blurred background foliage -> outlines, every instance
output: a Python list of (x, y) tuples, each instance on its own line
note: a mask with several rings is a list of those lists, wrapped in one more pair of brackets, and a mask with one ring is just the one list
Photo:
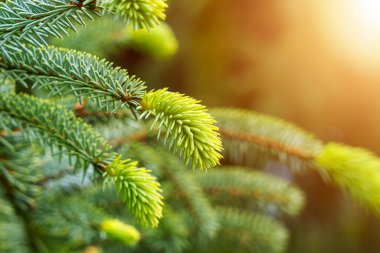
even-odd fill
[[(380, 84), (380, 20), (380, 5), (373, 0), (341, 0), (335, 1), (289, 0), (285, 1), (275, 0), (197, 0), (170, 0), (166, 23), (148, 34), (133, 31), (111, 19), (90, 25), (78, 34), (62, 41), (54, 40), (54, 44), (90, 52), (113, 61), (118, 65), (127, 68), (131, 74), (141, 75), (151, 88), (169, 87), (174, 91), (179, 91), (200, 99), (208, 106), (228, 106), (248, 109), (276, 116), (290, 121), (313, 133), (321, 140), (342, 142), (355, 146), (367, 148), (380, 155), (380, 117), (378, 111), (380, 104), (380, 93), (376, 85)], [(306, 193), (306, 206), (299, 216), (290, 218), (275, 212), (270, 216), (280, 217), (290, 231), (289, 253), (313, 252), (339, 253), (378, 252), (380, 241), (380, 220), (358, 208), (335, 187), (324, 183), (320, 175), (310, 170), (299, 176), (290, 174), (284, 166), (273, 161), (257, 168), (292, 181)], [(220, 241), (208, 241), (206, 246), (199, 237), (191, 238), (191, 232), (213, 231), (213, 210), (195, 214), (203, 227), (196, 227), (187, 211), (179, 211), (188, 208), (175, 193), (176, 188), (171, 181), (186, 180), (182, 173), (188, 174), (189, 181), (181, 184), (189, 187), (189, 191), (197, 192), (192, 180), (200, 183), (207, 193), (212, 191), (212, 179), (217, 178), (218, 174), (206, 176), (180, 170), (184, 165), (171, 156), (168, 166), (173, 174), (164, 185), (168, 204), (164, 212), (170, 219), (163, 219), (158, 230), (142, 230), (142, 242), (130, 251), (143, 252), (154, 249), (158, 252), (181, 252), (185, 247), (191, 252), (220, 252), (221, 247), (227, 252), (237, 252), (236, 243), (250, 247), (242, 233), (236, 238), (224, 231), (231, 239), (220, 245)], [(132, 240), (114, 232), (130, 228), (124, 224), (110, 220), (99, 227), (105, 234), (91, 232), (92, 221), (109, 217), (95, 211), (81, 223), (88, 223), (88, 227), (75, 226), (70, 230), (74, 235), (62, 234), (70, 238), (75, 237), (78, 241), (70, 241), (67, 245), (80, 245), (100, 236), (121, 241)], [(161, 179), (168, 176), (160, 165), (168, 154), (164, 152), (157, 161), (149, 160), (161, 149), (131, 144), (120, 151), (132, 154)], [(76, 213), (70, 210), (70, 202), (80, 203), (81, 195), (72, 198), (66, 197), (67, 205), (47, 194), (48, 205), (43, 201), (39, 205), (47, 212), (52, 212), (52, 216), (37, 221), (47, 227), (55, 222), (53, 210), (63, 206), (62, 212), (69, 219), (77, 219)], [(119, 205), (112, 192), (103, 192), (100, 187), (86, 190), (80, 193), (98, 206)], [(241, 227), (251, 233), (244, 225), (252, 222), (252, 218), (225, 208), (217, 209), (220, 220), (240, 216)], [(211, 200), (218, 204), (249, 205), (241, 199), (226, 199), (215, 194)], [(26, 241), (18, 231), (21, 227), (12, 228), (0, 218), (3, 234), (13, 230), (12, 236), (19, 241)], [(122, 252), (124, 248), (105, 239), (103, 247), (112, 252)], [(282, 227), (275, 223), (266, 222), (267, 231), (274, 226), (280, 233), (272, 237), (283, 239)], [(66, 180), (79, 189), (82, 182), (76, 175)], [(114, 217), (125, 217), (125, 212), (113, 207), (109, 213)], [(121, 132), (99, 128), (110, 140), (114, 139), (113, 132)], [(50, 186), (52, 196), (62, 190), (59, 183)], [(92, 210), (92, 205), (85, 200), (77, 209)], [(5, 207), (0, 213), (10, 220), (15, 219)], [(229, 175), (227, 166), (218, 173), (232, 179), (234, 175)], [(98, 253), (98, 248), (89, 246), (85, 249), (86, 253)], [(244, 170), (235, 169), (236, 177), (244, 177)], [(77, 195), (76, 187), (72, 192), (63, 192), (66, 196)], [(28, 194), (39, 194), (39, 189), (32, 189)], [(199, 203), (203, 196), (197, 197), (192, 204)], [(47, 159), (35, 163), (55, 163)], [(90, 43), (79, 43), (84, 36)], [(2, 244), (0, 250), (7, 250), (7, 245)], [(56, 235), (52, 234), (47, 240), (54, 240)], [(38, 172), (34, 180), (40, 180)], [(112, 29), (102, 29), (110, 26), (112, 21)], [(132, 237), (140, 237), (132, 232)], [(62, 170), (68, 169), (63, 165)]]
[[(331, 1), (293, 0), (284, 1), (272, 0), (265, 1), (255, 0), (201, 0), (197, 1), (177, 0), (169, 3), (167, 23), (172, 27), (180, 45), (175, 56), (164, 61), (147, 56), (132, 49), (118, 50), (106, 54), (108, 58), (125, 67), (132, 73), (144, 77), (151, 87), (170, 86), (172, 90), (180, 91), (200, 99), (208, 106), (231, 106), (250, 109), (287, 119), (314, 133), (323, 140), (336, 141), (370, 149), (376, 153), (380, 154), (380, 94), (379, 89), (380, 79), (380, 37), (379, 14), (371, 15), (371, 9), (380, 13), (379, 5), (370, 0)], [(307, 194), (306, 208), (298, 218), (293, 218), (287, 222), (292, 231), (288, 252), (348, 252), (378, 252), (380, 235), (380, 221), (371, 215), (355, 207), (334, 187), (325, 185), (319, 175), (310, 172), (295, 180)], [(280, 175), (284, 175), (283, 168), (272, 165), (269, 169)]]

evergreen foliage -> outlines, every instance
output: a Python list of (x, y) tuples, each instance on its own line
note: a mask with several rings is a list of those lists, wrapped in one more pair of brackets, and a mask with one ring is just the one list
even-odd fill
[[(234, 250), (233, 247), (237, 242), (241, 247), (245, 248), (245, 252), (285, 252), (287, 241), (289, 235), (286, 229), (280, 224), (267, 216), (251, 213), (242, 212), (229, 208), (220, 208), (217, 210), (222, 229), (225, 234), (224, 238), (228, 240), (232, 240), (227, 249), (229, 248), (230, 252)], [(255, 243), (250, 242), (251, 238), (255, 238)], [(235, 232), (237, 229), (238, 233)]]
[[(65, 47), (94, 54), (100, 57), (112, 56), (125, 49), (132, 49), (140, 53), (159, 60), (164, 60), (169, 58), (175, 54), (178, 48), (178, 42), (170, 26), (163, 21), (157, 26), (148, 30), (142, 29), (135, 30), (130, 26), (125, 24), (122, 19), (116, 19), (110, 16), (103, 16), (105, 17), (95, 18), (93, 22), (87, 23), (86, 27), (76, 26), (78, 33), (77, 35), (74, 31), (70, 31), (68, 36), (63, 39), (55, 38), (51, 39), (52, 44), (59, 47)], [(81, 43), (84, 41), (92, 41), (88, 44)]]
[(309, 133), (299, 128), (293, 124), (270, 116), (243, 110), (224, 108), (211, 109), (211, 113), (216, 119), (222, 134), (226, 151), (226, 155), (236, 163), (240, 164), (257, 165), (269, 159), (274, 159), (286, 164), (293, 170), (301, 170), (313, 167), (313, 157), (320, 152), (323, 146), (322, 142)]
[(35, 139), (41, 144), (52, 148), (54, 145), (60, 148), (60, 155), (65, 153), (71, 156), (75, 156), (76, 160), (76, 168), (88, 168), (89, 164), (93, 164), (102, 167), (104, 162), (111, 157), (105, 152), (110, 148), (106, 143), (99, 135), (94, 133), (91, 127), (80, 119), (75, 117), (73, 113), (57, 106), (52, 105), (47, 102), (36, 99), (27, 95), (10, 95), (4, 96), (0, 95), (0, 111), (2, 118), (2, 129), (10, 131), (14, 128), (20, 129), (20, 131), (28, 137)]
[(115, 184), (117, 190), (127, 204), (132, 213), (143, 225), (155, 227), (158, 225), (159, 220), (162, 216), (162, 205), (163, 205), (160, 187), (159, 183), (155, 181), (155, 178), (150, 175), (148, 170), (141, 168), (137, 168), (137, 162), (131, 162), (129, 159), (120, 161), (120, 156), (108, 165), (104, 174), (103, 175), (106, 179), (106, 183), (111, 182)]
[(23, 232), (24, 228), (23, 229), (24, 224), (16, 215), (14, 210), (9, 202), (5, 200), (2, 193), (0, 201), (0, 242), (1, 240), (0, 248), (0, 252), (17, 252), (21, 253), (28, 252), (27, 247), (27, 240), (26, 236)]
[[(58, 37), (62, 37), (61, 33), (68, 34), (67, 30), (71, 29), (76, 31), (73, 22), (85, 26), (83, 18), (87, 17), (92, 19), (92, 15), (95, 14), (95, 1), (44, 0), (38, 1), (34, 0), (10, 0), (5, 3), (0, 3), (0, 45), (4, 46), (8, 42), (12, 49), (18, 46), (22, 46), (23, 41), (35, 45), (39, 45), (46, 44), (46, 37), (50, 35)], [(6, 50), (2, 48), (3, 53)]]
[[(78, 32), (70, 31), (68, 36), (63, 39), (57, 38), (51, 38), (49, 42), (56, 47), (64, 47), (92, 54), (102, 58), (104, 58), (111, 54), (116, 54), (128, 44), (129, 35), (127, 29), (125, 29), (126, 25), (123, 21), (112, 16), (107, 15), (97, 18), (95, 17), (93, 22), (87, 22), (86, 27), (78, 26), (75, 27)], [(83, 41), (91, 41), (91, 43), (83, 43)]]
[(333, 143), (329, 143), (325, 144), (305, 131), (285, 121), (268, 116), (246, 111), (233, 109), (217, 109), (211, 111), (216, 118), (224, 141), (226, 153), (233, 161), (239, 164), (250, 164), (260, 161), (257, 157), (264, 159), (273, 159), (288, 165), (289, 168), (298, 172), (302, 172), (302, 170), (310, 169), (318, 171), (321, 175), (327, 181), (335, 184), (348, 192), (351, 197), (362, 206), (376, 214), (380, 213), (378, 199), (380, 177), (379, 162), (379, 158), (375, 156), (368, 151), (363, 149), (350, 147)]
[[(50, 36), (61, 38), (71, 30), (75, 32), (85, 25), (84, 19), (110, 12), (125, 17), (123, 23), (102, 16), (93, 23), (96, 28), (105, 28), (115, 23), (125, 32), (120, 42), (159, 58), (171, 55), (178, 47), (167, 25), (158, 25), (164, 19), (167, 6), (166, 0), (24, 0), (9, 0), (0, 4), (0, 252), (116, 252), (258, 252), (278, 253), (285, 252), (289, 233), (278, 219), (299, 214), (305, 202), (303, 192), (290, 181), (253, 169), (271, 160), (285, 164), (293, 172), (301, 172), (308, 169), (316, 170), (326, 179), (343, 188), (361, 205), (378, 214), (379, 210), (380, 160), (368, 151), (335, 144), (326, 144), (290, 123), (268, 116), (246, 111), (223, 108), (208, 110), (195, 99), (166, 89), (148, 90), (144, 82), (108, 61), (80, 51), (46, 45)], [(82, 45), (76, 49), (97, 53), (111, 38), (96, 38), (93, 46), (86, 47), (95, 31), (91, 26), (79, 41)], [(75, 38), (61, 41), (60, 46), (76, 46)], [(223, 149), (227, 161), (235, 166), (220, 166)], [(109, 29), (104, 37), (116, 30)], [(165, 145), (171, 153), (161, 148)], [(190, 163), (193, 171), (186, 168)]]
[(160, 21), (165, 19), (166, 17), (165, 11), (168, 6), (165, 0), (100, 0), (100, 6), (106, 8), (104, 9), (110, 12), (114, 12), (121, 16), (125, 17), (128, 25), (130, 25), (136, 29), (143, 28), (151, 28), (159, 24)]
[[(220, 196), (220, 200), (215, 200), (222, 205), (229, 205), (233, 201), (244, 199), (249, 199), (263, 209), (274, 206), (283, 212), (290, 215), (296, 215), (301, 211), (304, 204), (304, 197), (302, 192), (287, 182), (263, 172), (255, 171), (249, 171), (249, 168), (235, 167), (220, 167), (215, 171), (211, 171), (204, 175), (197, 175), (196, 180), (202, 187), (207, 192), (212, 196)], [(227, 198), (231, 195), (231, 201)]]
[(180, 155), (183, 156), (187, 164), (192, 158), (193, 170), (196, 166), (201, 169), (205, 169), (213, 167), (219, 164), (219, 160), (221, 156), (219, 152), (223, 149), (219, 136), (217, 127), (213, 125), (215, 121), (206, 111), (205, 107), (199, 104), (199, 102), (191, 98), (178, 93), (167, 92), (165, 88), (164, 90), (151, 91), (145, 94), (141, 102), (141, 108), (143, 112), (139, 118), (147, 118), (152, 115), (155, 118), (153, 122), (152, 127), (157, 123), (159, 124), (158, 139), (164, 126), (166, 131), (165, 140), (169, 140), (169, 150), (174, 145), (173, 149), (176, 153), (179, 150)]
[(145, 88), (144, 83), (139, 79), (128, 75), (127, 71), (122, 69), (113, 67), (111, 63), (88, 54), (66, 49), (51, 47), (45, 47), (41, 48), (33, 47), (29, 47), (20, 52), (7, 53), (1, 52), (0, 67), (5, 70), (8, 75), (26, 86), (30, 83), (33, 83), (32, 87), (45, 88), (49, 89), (52, 95), (59, 94), (63, 95), (68, 92), (72, 92), (81, 98), (88, 97), (95, 99), (99, 106), (114, 110), (120, 107), (125, 106), (133, 110), (139, 105), (138, 100), (142, 98)]

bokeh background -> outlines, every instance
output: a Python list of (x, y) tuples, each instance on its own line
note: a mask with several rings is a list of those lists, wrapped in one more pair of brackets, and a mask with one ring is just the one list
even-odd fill
[[(155, 60), (132, 51), (117, 54), (109, 58), (128, 69), (131, 73), (144, 77), (151, 87), (170, 86), (171, 90), (183, 92), (203, 101), (206, 106), (230, 106), (249, 109), (279, 117), (294, 122), (323, 140), (342, 142), (350, 145), (368, 148), (380, 156), (380, 1), (375, 0), (221, 0), (171, 0), (167, 21), (172, 27), (179, 41), (179, 51), (172, 59), (163, 61)], [(296, 253), (301, 252), (347, 253), (380, 252), (380, 217), (375, 217), (356, 207), (339, 190), (327, 185), (317, 174), (310, 173), (294, 179), (307, 194), (307, 205), (301, 216), (286, 222), (291, 229), (292, 237), (288, 252)]]

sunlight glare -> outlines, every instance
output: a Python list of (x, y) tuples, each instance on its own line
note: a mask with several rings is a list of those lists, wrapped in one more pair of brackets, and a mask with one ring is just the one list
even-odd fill
[(380, 27), (380, 0), (354, 0), (353, 5), (353, 12), (354, 18), (363, 29), (371, 30), (374, 29), (379, 29)]
[(339, 0), (333, 1), (327, 0), (319, 5), (319, 14), (318, 23), (319, 29), (322, 33), (322, 37), (334, 54), (355, 63), (359, 68), (366, 69), (370, 71), (376, 68), (378, 71), (380, 64), (380, 0)]

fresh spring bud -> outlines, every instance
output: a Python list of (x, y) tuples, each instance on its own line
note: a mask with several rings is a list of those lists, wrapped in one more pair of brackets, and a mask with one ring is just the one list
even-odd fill
[(140, 233), (137, 230), (137, 229), (132, 226), (126, 224), (116, 219), (105, 219), (100, 225), (100, 230), (105, 233), (108, 237), (121, 242), (126, 245), (133, 246), (137, 244), (141, 237)]

